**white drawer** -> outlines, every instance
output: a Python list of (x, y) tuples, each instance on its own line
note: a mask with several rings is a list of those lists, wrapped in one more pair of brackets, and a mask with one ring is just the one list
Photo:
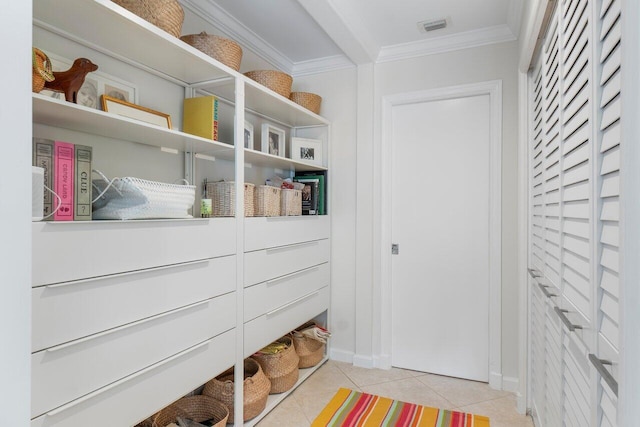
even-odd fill
[(148, 268), (221, 256), (234, 254), (236, 247), (235, 218), (217, 218), (213, 219), (135, 221), (34, 222), (32, 226), (33, 261), (32, 276), (32, 285), (37, 286)]
[(207, 300), (173, 311), (149, 318), (78, 340), (32, 354), (32, 397), (31, 416), (35, 417), (136, 372), (188, 348), (229, 330), (235, 327), (235, 293), (230, 293), (223, 296)]
[(330, 280), (330, 271), (328, 262), (323, 264), (299, 271), (249, 287), (245, 290), (244, 303), (244, 321), (246, 322), (255, 318), (328, 285)]
[(31, 427), (78, 427), (82, 426), (103, 427), (121, 427), (134, 425), (217, 375), (235, 363), (235, 328), (218, 336), (170, 357), (158, 363), (58, 408), (32, 420)]
[(244, 357), (247, 357), (266, 345), (288, 333), (295, 328), (326, 310), (329, 304), (329, 287), (327, 286), (303, 296), (244, 324)]
[(203, 300), (235, 290), (236, 272), (236, 256), (230, 256), (205, 260), (198, 262), (136, 272), (127, 275), (109, 276), (84, 281), (44, 286), (32, 289), (32, 351), (36, 351), (55, 345), (76, 339)]
[(244, 285), (248, 286), (281, 276), (329, 261), (330, 253), (330, 245), (328, 239), (312, 241), (287, 246), (277, 247), (245, 253), (244, 270)]
[(245, 251), (252, 251), (267, 248), (294, 244), (312, 240), (328, 239), (330, 236), (330, 217), (326, 215), (317, 216), (276, 217), (259, 217), (245, 218)]

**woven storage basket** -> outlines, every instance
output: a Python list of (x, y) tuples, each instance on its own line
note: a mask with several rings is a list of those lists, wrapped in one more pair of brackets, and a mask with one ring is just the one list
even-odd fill
[[(252, 358), (248, 358), (244, 360), (244, 380), (243, 385), (244, 395), (243, 397), (244, 421), (254, 418), (264, 410), (270, 390), (271, 386), (270, 382), (256, 360)], [(233, 367), (206, 383), (202, 394), (215, 398), (226, 405), (229, 411), (228, 423), (234, 423), (234, 369)]]
[(231, 68), (237, 71), (239, 71), (243, 52), (241, 46), (234, 41), (220, 36), (208, 34), (204, 31), (198, 34), (185, 35), (179, 38), (188, 44), (203, 52)]
[(254, 208), (255, 206), (255, 216), (263, 216), (267, 217), (278, 216), (280, 215), (280, 198), (281, 190), (280, 188), (264, 185), (256, 186)]
[[(295, 350), (299, 357), (299, 368), (307, 368), (315, 366), (323, 359), (325, 351), (325, 344), (317, 340), (298, 334), (294, 333), (291, 334)], [(312, 321), (305, 324), (295, 329), (298, 330), (302, 330), (310, 326), (316, 325)]]
[(284, 392), (292, 388), (298, 380), (299, 374), (299, 367), (298, 369), (299, 357), (294, 348), (292, 339), (289, 337), (283, 337), (275, 342), (286, 344), (286, 349), (274, 354), (268, 354), (256, 353), (253, 356), (262, 368), (265, 374), (271, 383), (271, 394), (275, 394)]
[(32, 92), (39, 93), (44, 88), (45, 82), (50, 82), (54, 80), (51, 62), (45, 53), (36, 48), (33, 48), (32, 53)]
[[(219, 182), (208, 182), (206, 185), (206, 197), (212, 199), (212, 216), (223, 217), (230, 217), (235, 216), (235, 181), (221, 181)], [(246, 217), (250, 217), (254, 216), (254, 197), (255, 185), (250, 183), (244, 183), (244, 212)]]
[(156, 26), (176, 37), (180, 37), (184, 16), (184, 11), (180, 4), (177, 0), (111, 0), (115, 3), (119, 5)]
[(246, 72), (245, 75), (251, 79), (265, 86), (288, 99), (291, 92), (291, 88), (293, 80), (292, 76), (280, 71), (272, 70), (256, 70), (254, 71)]
[(315, 113), (319, 115), (321, 106), (322, 98), (318, 95), (313, 93), (303, 92), (291, 92), (289, 98), (294, 102)]
[(302, 193), (300, 190), (290, 189), (281, 189), (281, 205), (280, 214), (283, 216), (289, 216), (302, 215)]
[(189, 419), (197, 422), (201, 422), (214, 419), (213, 427), (225, 427), (229, 416), (229, 410), (223, 403), (209, 396), (201, 395), (194, 395), (196, 396), (185, 397), (178, 400), (160, 411), (154, 416), (153, 423), (153, 427), (165, 427), (172, 423), (176, 423), (178, 417)]

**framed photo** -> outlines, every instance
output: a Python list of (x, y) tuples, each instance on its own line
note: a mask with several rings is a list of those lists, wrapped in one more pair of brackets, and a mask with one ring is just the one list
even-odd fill
[(262, 125), (261, 146), (261, 151), (276, 156), (285, 157), (285, 148), (286, 144), (285, 137), (285, 131), (270, 124), (266, 123)]
[[(77, 95), (77, 104), (85, 106), (90, 108), (101, 109), (100, 96), (105, 95), (135, 104), (138, 102), (138, 91), (136, 86), (131, 83), (125, 81), (101, 72), (98, 71), (87, 74), (84, 82)], [(47, 54), (51, 61), (53, 71), (64, 71), (70, 68), (73, 61), (58, 56), (54, 54)], [(54, 98), (64, 100), (65, 98), (63, 93), (44, 89), (40, 94)]]
[(249, 122), (245, 120), (244, 125), (244, 148), (253, 149), (254, 149), (254, 129), (253, 125)]
[(323, 166), (322, 151), (323, 153), (322, 141), (317, 139), (313, 139), (293, 137), (291, 140), (291, 159), (311, 163), (319, 166)]
[(168, 129), (172, 129), (170, 115), (131, 103), (106, 95), (102, 95), (101, 98), (103, 110), (107, 112), (134, 119), (138, 120)]

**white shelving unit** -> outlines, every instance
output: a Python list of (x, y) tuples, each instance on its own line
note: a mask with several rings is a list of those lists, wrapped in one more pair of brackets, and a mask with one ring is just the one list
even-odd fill
[[(328, 323), (330, 284), (330, 217), (223, 218), (138, 221), (42, 222), (33, 224), (33, 279), (32, 400), (32, 426), (134, 425), (213, 378), (231, 366), (236, 367), (236, 383), (242, 376), (243, 359), (312, 317)], [(220, 124), (234, 127), (233, 139), (213, 141), (172, 129), (163, 128), (33, 93), (34, 137), (48, 137), (48, 132), (80, 136), (95, 144), (94, 154), (118, 151), (112, 158), (124, 158), (131, 163), (143, 162), (148, 171), (165, 149), (185, 155), (184, 174), (199, 180), (202, 173), (224, 171), (225, 179), (236, 180), (237, 195), (242, 194), (246, 168), (251, 168), (253, 177), (278, 173), (291, 176), (301, 171), (327, 172), (327, 164), (320, 166), (243, 148), (242, 135), (245, 113), (287, 128), (290, 135), (304, 135), (309, 128), (328, 145), (330, 122), (238, 73), (108, 0), (38, 0), (33, 3), (33, 25), (42, 33), (95, 52), (189, 91), (202, 90), (224, 99), (233, 108), (234, 118)], [(270, 396), (264, 412), (244, 425), (254, 425), (292, 391)], [(326, 356), (318, 366), (302, 370), (296, 388), (327, 360)], [(237, 386), (235, 419), (242, 418), (242, 394)], [(215, 161), (191, 170), (199, 153)], [(236, 197), (236, 212), (243, 212), (243, 197)], [(306, 256), (304, 265), (290, 262), (291, 258)], [(158, 337), (180, 336), (175, 340), (158, 341)], [(126, 358), (128, 363), (110, 365), (119, 358)], [(201, 325), (186, 333), (191, 321)], [(56, 384), (65, 377), (64, 389)]]

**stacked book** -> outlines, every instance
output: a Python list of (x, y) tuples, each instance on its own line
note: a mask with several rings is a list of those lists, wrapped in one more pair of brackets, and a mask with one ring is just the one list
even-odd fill
[(294, 181), (306, 184), (302, 191), (302, 215), (325, 215), (327, 202), (326, 199), (326, 177), (324, 174), (310, 173), (302, 173), (293, 178)]
[(202, 96), (204, 97), (187, 98), (184, 100), (183, 123), (183, 132), (209, 139), (218, 141), (218, 99), (214, 96)]

